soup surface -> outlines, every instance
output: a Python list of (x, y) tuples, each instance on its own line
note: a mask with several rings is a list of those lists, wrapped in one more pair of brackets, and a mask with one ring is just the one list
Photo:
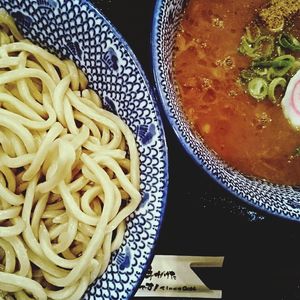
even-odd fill
[[(184, 110), (193, 127), (203, 138), (206, 144), (230, 165), (247, 175), (262, 178), (274, 183), (300, 185), (300, 157), (297, 149), (300, 145), (300, 132), (293, 129), (283, 115), (281, 105), (275, 105), (270, 101), (257, 102), (249, 95), (239, 81), (241, 71), (249, 66), (249, 58), (240, 54), (238, 48), (246, 26), (254, 19), (259, 9), (267, 1), (257, 0), (190, 0), (186, 9), (176, 41), (176, 49), (174, 59), (174, 70)], [(300, 19), (297, 15), (294, 19), (293, 33), (298, 37), (300, 32)]]

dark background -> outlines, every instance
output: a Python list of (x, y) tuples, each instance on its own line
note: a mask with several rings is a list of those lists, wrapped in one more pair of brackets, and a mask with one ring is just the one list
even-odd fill
[[(167, 206), (163, 225), (155, 251), (156, 254), (225, 256), (223, 269), (198, 269), (197, 273), (210, 289), (222, 289), (224, 300), (296, 300), (300, 298), (300, 224), (282, 219), (257, 211), (234, 197), (220, 187), (188, 157), (174, 135), (162, 112), (169, 152), (169, 189)], [(153, 75), (151, 65), (151, 49), (150, 38), (155, 0), (93, 0), (94, 5), (103, 12), (129, 44), (142, 66), (150, 82), (154, 86)]]

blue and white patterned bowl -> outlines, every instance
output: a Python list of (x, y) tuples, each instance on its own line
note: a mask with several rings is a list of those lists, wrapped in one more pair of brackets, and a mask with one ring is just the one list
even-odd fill
[(153, 69), (157, 90), (160, 97), (164, 111), (181, 144), (198, 165), (204, 169), (207, 173), (228, 191), (237, 197), (249, 204), (266, 212), (292, 220), (300, 221), (300, 189), (296, 187), (275, 185), (261, 180), (248, 178), (229, 166), (215, 155), (191, 129), (181, 107), (172, 70), (172, 61), (175, 36), (186, 2), (185, 0), (157, 0), (154, 12), (152, 34), (152, 51)]
[(148, 82), (142, 69), (135, 56), (125, 41), (108, 20), (87, 1), (83, 0), (0, 0), (0, 7), (4, 8), (14, 17), (24, 36), (53, 52), (61, 56), (70, 58), (86, 73), (92, 88), (100, 94), (107, 108), (119, 115), (133, 131), (137, 140), (141, 163), (141, 182), (142, 202), (137, 211), (128, 218), (125, 238), (120, 249), (114, 253), (106, 272), (90, 286), (83, 299), (127, 299), (132, 297), (143, 277), (153, 255), (153, 249), (157, 239), (165, 209), (168, 180), (168, 161), (166, 143), (162, 124), (156, 104)]

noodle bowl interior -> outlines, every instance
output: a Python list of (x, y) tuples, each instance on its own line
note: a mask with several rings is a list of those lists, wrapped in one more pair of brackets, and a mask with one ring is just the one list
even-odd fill
[(139, 190), (139, 158), (134, 136), (128, 126), (117, 116), (103, 109), (99, 96), (92, 90), (87, 87), (88, 82), (82, 71), (70, 60), (62, 60), (54, 55), (24, 39), (16, 27), (13, 19), (2, 9), (0, 15), (0, 224), (0, 298), (11, 299), (80, 299), (89, 285), (106, 270), (112, 252), (120, 247), (126, 227), (125, 220), (137, 207), (141, 198)]
[[(260, 98), (254, 99), (248, 91), (249, 83), (241, 83), (241, 72), (249, 69), (249, 65), (257, 73), (253, 66), (261, 64), (259, 71), (264, 72), (268, 62), (271, 66), (275, 66), (276, 61), (275, 56), (293, 57), (294, 66), (299, 63), (300, 52), (297, 47), (295, 52), (282, 46), (277, 40), (284, 34), (292, 34), (296, 41), (300, 36), (299, 1), (285, 1), (291, 7), (292, 18), (282, 17), (286, 23), (279, 28), (269, 29), (262, 18), (266, 16), (259, 12), (268, 13), (268, 9), (273, 15), (277, 5), (283, 5), (284, 1), (249, 0), (245, 1), (229, 0), (220, 1), (216, 0), (189, 0), (176, 39), (176, 47), (174, 55), (174, 72), (180, 95), (182, 105), (194, 131), (198, 133), (209, 148), (213, 149), (223, 160), (246, 175), (263, 179), (277, 184), (300, 185), (300, 136), (299, 129), (295, 129), (284, 115), (279, 100), (272, 101)], [(260, 25), (260, 35), (265, 37), (265, 41), (275, 41), (272, 47), (272, 54), (263, 58), (254, 55), (252, 43), (249, 47), (250, 57), (239, 51), (243, 42), (242, 36), (254, 34), (246, 31), (248, 25), (254, 23)], [(293, 74), (291, 68), (287, 73), (275, 81), (285, 86)], [(266, 80), (257, 79), (250, 83), (271, 81), (276, 77), (271, 74)], [(284, 91), (277, 89), (276, 94), (272, 99)], [(283, 53), (274, 55), (278, 49)], [(255, 77), (264, 76), (256, 73)]]

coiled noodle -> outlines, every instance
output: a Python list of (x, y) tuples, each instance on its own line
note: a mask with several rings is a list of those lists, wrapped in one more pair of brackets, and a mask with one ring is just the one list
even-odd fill
[(87, 79), (81, 70), (70, 60), (63, 60), (23, 38), (12, 19), (5, 10), (1, 10), (0, 15), (0, 299), (80, 299), (89, 284), (105, 271), (112, 251), (118, 249), (122, 242), (126, 226), (124, 221), (137, 207), (140, 201), (139, 182), (139, 157), (134, 137), (128, 126), (117, 116), (102, 108), (101, 100), (95, 92), (87, 87)]

